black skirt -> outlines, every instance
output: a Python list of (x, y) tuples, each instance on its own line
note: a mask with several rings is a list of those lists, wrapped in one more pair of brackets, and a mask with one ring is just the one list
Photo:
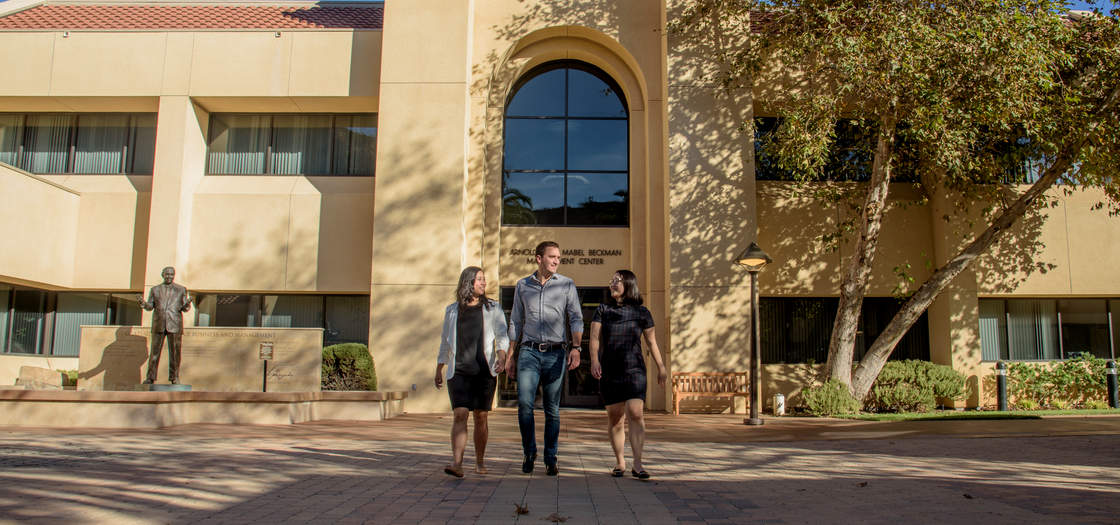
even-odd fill
[(447, 381), (449, 397), (453, 408), (467, 408), (471, 410), (491, 410), (496, 384), (496, 378), (484, 372), (479, 374), (469, 375), (456, 373), (451, 379)]
[(600, 383), (600, 390), (605, 404), (609, 405), (634, 399), (646, 400), (646, 375), (644, 370), (611, 376), (604, 375)]

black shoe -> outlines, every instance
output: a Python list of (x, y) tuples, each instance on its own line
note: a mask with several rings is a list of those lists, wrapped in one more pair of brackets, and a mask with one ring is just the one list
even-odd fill
[(531, 455), (526, 455), (522, 467), (522, 471), (527, 474), (533, 472), (534, 468), (534, 464), (536, 457), (536, 453)]
[(149, 379), (147, 379), (143, 381), (143, 384), (145, 384), (149, 385), (154, 383), (154, 381)]
[(558, 468), (557, 464), (553, 463), (554, 464), (546, 464), (546, 474), (549, 476), (558, 476)]

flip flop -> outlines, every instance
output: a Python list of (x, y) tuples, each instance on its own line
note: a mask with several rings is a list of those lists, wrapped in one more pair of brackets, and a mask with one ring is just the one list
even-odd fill
[(619, 468), (613, 468), (611, 471), (611, 476), (617, 478), (621, 477), (625, 474), (624, 473), (623, 469)]
[(446, 465), (443, 471), (447, 474), (457, 478), (463, 478), (465, 474), (462, 468), (460, 467), (457, 468), (451, 465)]
[(638, 471), (632, 469), (631, 473), (634, 478), (641, 480), (647, 480), (651, 478), (648, 472), (644, 470)]
[(484, 466), (480, 464), (476, 464), (476, 472), (479, 474), (484, 475), (488, 473), (488, 469)]

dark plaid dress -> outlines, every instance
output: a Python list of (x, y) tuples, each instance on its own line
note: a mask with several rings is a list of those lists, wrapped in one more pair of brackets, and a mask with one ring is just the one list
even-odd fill
[(604, 402), (608, 405), (633, 399), (645, 400), (646, 390), (646, 368), (641, 345), (641, 335), (644, 330), (654, 326), (652, 316), (648, 309), (643, 306), (608, 304), (602, 303), (594, 313), (593, 322), (601, 322), (600, 339), (602, 377), (600, 385)]

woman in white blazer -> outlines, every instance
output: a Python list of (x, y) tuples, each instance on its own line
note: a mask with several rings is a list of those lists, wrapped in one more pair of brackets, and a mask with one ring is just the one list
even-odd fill
[(506, 320), (500, 305), (486, 296), (486, 279), (482, 268), (472, 266), (462, 270), (456, 290), (456, 301), (446, 307), (434, 381), (437, 389), (446, 381), (454, 415), (451, 437), (453, 462), (445, 467), (445, 473), (460, 478), (465, 475), (462, 465), (466, 443), (468, 414), (474, 412), (474, 440), (476, 455), (476, 472), (485, 475), (484, 457), (488, 434), (488, 413), (492, 406), (498, 373), (504, 369), (509, 345)]

